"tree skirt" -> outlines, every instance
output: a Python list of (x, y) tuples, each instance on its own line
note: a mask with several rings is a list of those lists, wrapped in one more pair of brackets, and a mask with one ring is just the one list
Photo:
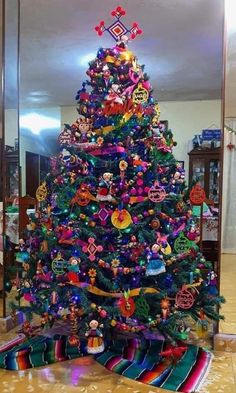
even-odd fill
[(150, 340), (128, 339), (126, 340), (119, 340), (110, 345), (106, 351), (95, 356), (96, 360), (103, 365), (109, 370), (128, 378), (154, 386), (173, 391), (189, 393), (198, 391), (207, 375), (213, 355), (208, 351), (196, 346), (189, 345), (187, 350), (174, 366), (169, 358), (164, 360), (160, 357), (159, 353), (166, 349), (165, 344), (163, 340)]
[(0, 368), (4, 368), (10, 370), (24, 370), (28, 368), (37, 367), (46, 365), (61, 361), (77, 358), (86, 354), (86, 340), (81, 340), (79, 345), (72, 345), (69, 343), (68, 336), (62, 335), (55, 335), (54, 337), (36, 336), (6, 351), (0, 353)]
[[(110, 342), (103, 353), (95, 355), (95, 359), (109, 370), (121, 375), (153, 386), (160, 387), (170, 390), (188, 393), (197, 392), (206, 376), (212, 359), (212, 354), (208, 351), (196, 346), (188, 345), (186, 351), (174, 366), (170, 359), (163, 359), (159, 354), (166, 349), (164, 340), (156, 340), (132, 338), (125, 339), (117, 339)], [(28, 368), (43, 366), (57, 362), (76, 358), (87, 355), (86, 345), (88, 341), (83, 338), (75, 345), (71, 345), (67, 335), (57, 335), (52, 337), (38, 336), (29, 339), (23, 343), (15, 344), (15, 339), (8, 343), (0, 352), (0, 368), (4, 368), (10, 370), (24, 370)]]

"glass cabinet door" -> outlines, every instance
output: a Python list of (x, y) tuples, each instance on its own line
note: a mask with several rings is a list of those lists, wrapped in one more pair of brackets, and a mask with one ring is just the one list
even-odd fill
[(201, 186), (203, 188), (205, 187), (205, 183), (204, 179), (205, 175), (205, 163), (204, 159), (196, 158), (193, 159), (192, 174), (192, 179), (194, 182), (198, 182)]
[(217, 159), (212, 159), (211, 161), (210, 159), (209, 178), (209, 199), (214, 201), (214, 203), (219, 203), (219, 160)]

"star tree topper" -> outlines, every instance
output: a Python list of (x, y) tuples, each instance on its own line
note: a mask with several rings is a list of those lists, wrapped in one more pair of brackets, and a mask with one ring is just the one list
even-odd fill
[[(137, 35), (141, 35), (142, 31), (139, 27), (137, 22), (133, 22), (132, 26), (129, 30), (120, 20), (124, 15), (125, 17), (126, 11), (120, 6), (119, 5), (116, 9), (111, 12), (111, 16), (115, 18), (116, 19), (112, 24), (107, 27), (105, 27), (105, 23), (104, 21), (100, 21), (99, 25), (95, 26), (95, 30), (100, 37), (104, 32), (104, 31), (108, 31), (111, 36), (118, 42), (123, 40), (124, 37), (126, 42), (129, 39), (135, 39)], [(130, 33), (129, 37), (127, 37), (128, 32), (129, 33)]]

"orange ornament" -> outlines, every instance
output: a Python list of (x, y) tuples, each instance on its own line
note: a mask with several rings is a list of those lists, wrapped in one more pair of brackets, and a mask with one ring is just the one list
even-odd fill
[(88, 274), (90, 278), (91, 285), (93, 286), (95, 282), (95, 279), (97, 274), (96, 269), (92, 268), (90, 268), (88, 272)]
[(193, 205), (200, 205), (204, 202), (206, 198), (206, 194), (203, 188), (198, 184), (196, 184), (192, 189), (190, 193), (190, 200)]
[(119, 300), (118, 305), (119, 308), (121, 312), (121, 315), (125, 317), (129, 317), (132, 316), (135, 310), (135, 304), (134, 300), (130, 297), (129, 296), (129, 291), (125, 292), (124, 291), (124, 296)]
[(74, 335), (70, 336), (69, 335), (68, 342), (71, 346), (79, 346), (80, 344), (80, 342), (79, 337), (78, 337)]
[(87, 206), (90, 202), (91, 200), (96, 201), (98, 200), (90, 193), (88, 185), (84, 184), (81, 184), (74, 197), (72, 198), (71, 203), (71, 204), (75, 204), (76, 203), (81, 206)]

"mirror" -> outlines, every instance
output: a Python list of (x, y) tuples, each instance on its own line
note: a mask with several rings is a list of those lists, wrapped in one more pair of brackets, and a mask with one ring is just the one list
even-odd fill
[[(202, 242), (208, 257), (217, 265), (218, 257), (218, 240), (217, 236), (218, 222), (218, 186), (219, 136), (216, 131), (221, 129), (221, 95), (223, 52), (223, 2), (219, 0), (197, 0), (193, 2), (179, 0), (178, 7), (171, 2), (161, 1), (150, 2), (147, 13), (145, 1), (130, 0), (120, 2), (127, 12), (127, 22), (138, 21), (144, 32), (142, 37), (130, 43), (130, 47), (137, 55), (140, 61), (144, 63), (157, 99), (160, 103), (163, 126), (172, 129), (177, 143), (173, 153), (186, 173), (186, 178), (191, 183), (206, 174), (204, 188), (208, 186), (207, 197), (210, 202), (205, 208), (205, 221)], [(117, 5), (115, 1), (101, 0), (98, 4), (96, 0), (87, 1), (83, 0), (67, 0), (68, 6), (55, 0), (33, 3), (29, 0), (23, 0), (19, 3), (21, 7), (20, 30), (20, 62), (21, 66), (20, 85), (20, 163), (22, 176), (21, 195), (32, 198), (27, 210), (29, 213), (35, 203), (35, 192), (45, 174), (49, 169), (50, 157), (58, 152), (57, 138), (64, 124), (72, 124), (76, 119), (77, 115), (74, 97), (86, 77), (88, 62), (94, 58), (100, 46), (107, 47), (113, 45), (112, 38), (104, 35), (101, 39), (94, 34), (94, 26), (106, 16), (106, 11)], [(213, 154), (211, 162), (204, 159), (211, 150)], [(198, 161), (194, 161), (194, 152), (199, 154)], [(203, 136), (202, 129), (207, 131)], [(214, 223), (214, 233), (211, 232)], [(192, 156), (187, 154), (193, 151)]]
[(16, 244), (18, 244), (19, 230), (19, 155), (18, 104), (18, 39), (19, 7), (18, 0), (10, 0), (1, 3), (3, 15), (3, 22), (2, 24), (4, 32), (1, 42), (3, 46), (3, 86), (4, 90), (3, 95), (3, 117), (2, 121), (3, 127), (2, 144), (3, 142), (2, 151), (3, 164), (2, 173), (2, 196), (3, 226), (4, 240), (3, 265), (1, 265), (1, 295), (2, 299), (1, 316), (9, 315), (10, 311), (9, 302), (11, 297), (9, 294), (12, 287), (12, 280), (15, 278), (17, 269), (14, 260), (14, 253)]
[(236, 95), (236, 5), (234, 1), (226, 0), (225, 4), (226, 8), (226, 41), (225, 72), (225, 114), (224, 122), (225, 126), (224, 131), (224, 156), (223, 165), (224, 169), (223, 176), (222, 237), (221, 279), (221, 291), (227, 300), (222, 310), (225, 317), (225, 321), (220, 322), (220, 332), (232, 334), (236, 332), (236, 291), (235, 287), (236, 273), (236, 241), (236, 220), (235, 216), (236, 202), (235, 196), (236, 188)]
[[(4, 151), (3, 118), (3, 98), (1, 94), (0, 99), (1, 110), (0, 133), (0, 318), (4, 315), (5, 310), (3, 309), (5, 308), (4, 303), (5, 303), (4, 298), (4, 272), (3, 259), (4, 261), (3, 254), (3, 224), (4, 220), (3, 207), (3, 194), (4, 196), (3, 187), (3, 157)], [(0, 19), (1, 23), (0, 36), (0, 68), (2, 72), (3, 65), (2, 51), (3, 37), (3, 3), (4, 2), (0, 1)], [(0, 84), (1, 92), (3, 87), (1, 78)]]

